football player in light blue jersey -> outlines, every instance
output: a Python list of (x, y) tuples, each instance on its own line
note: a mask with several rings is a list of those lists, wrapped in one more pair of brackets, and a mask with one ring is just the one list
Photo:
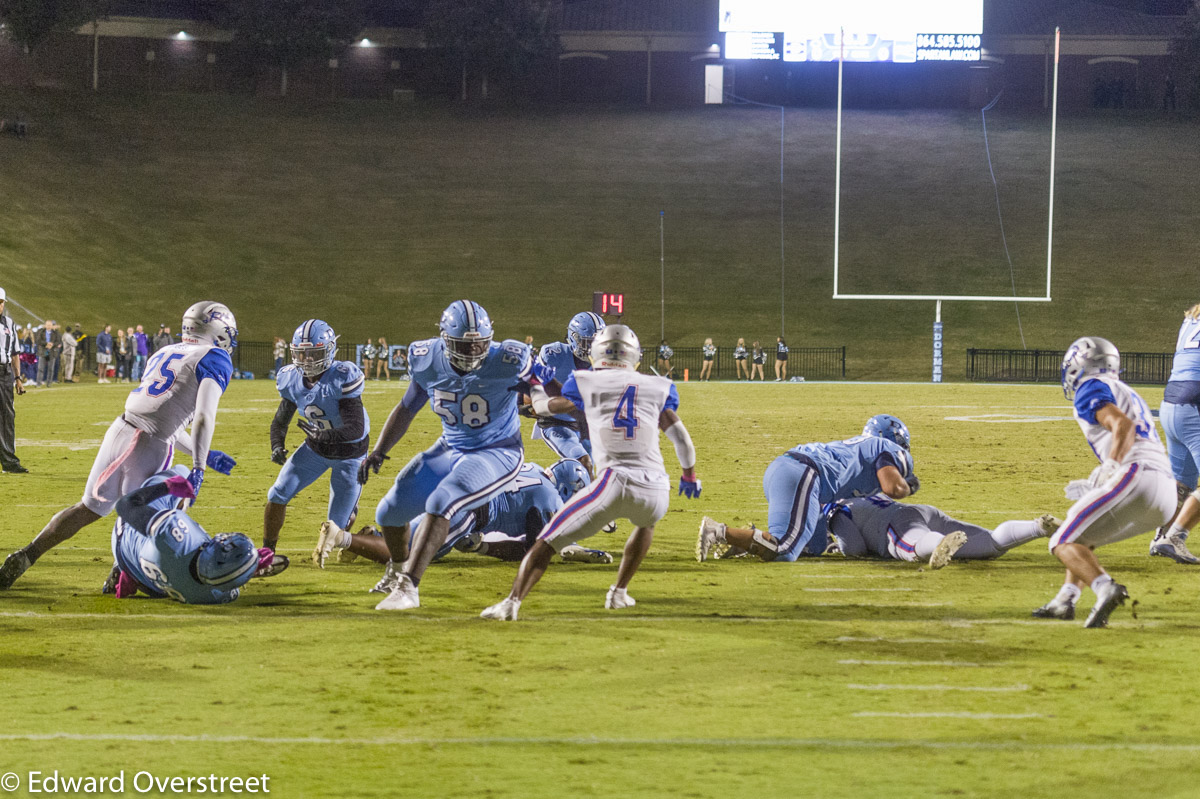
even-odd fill
[[(281, 400), (270, 429), (272, 461), (283, 467), (269, 493), (264, 515), (263, 546), (275, 551), (286, 515), (287, 505), (296, 495), (326, 472), (330, 472), (330, 497), (327, 520), (322, 524), (322, 533), (331, 535), (345, 528), (361, 494), (358, 472), (369, 444), (369, 418), (361, 400), (365, 376), (355, 363), (336, 360), (337, 334), (323, 320), (311, 319), (302, 323), (294, 333), (291, 344), (292, 363), (279, 371), (276, 381)], [(302, 417), (298, 424), (307, 438), (289, 459), (285, 446), (287, 429), (298, 409)]]
[(1187, 549), (1186, 541), (1190, 531), (1200, 519), (1200, 492), (1197, 488), (1198, 468), (1200, 464), (1200, 303), (1188, 310), (1179, 332), (1172, 370), (1160, 410), (1160, 418), (1166, 437), (1166, 447), (1182, 505), (1171, 522), (1159, 529), (1150, 546), (1150, 554), (1169, 557), (1181, 563), (1200, 564), (1200, 560)]
[(236, 600), (243, 585), (255, 575), (261, 556), (247, 536), (239, 533), (210, 536), (182, 508), (196, 496), (187, 479), (188, 470), (182, 465), (153, 475), (138, 489), (120, 499), (115, 507), (119, 518), (113, 528), (112, 547), (118, 573), (115, 592), (118, 599), (130, 597), (140, 591), (154, 598), (170, 598), (186, 604), (222, 604)]
[[(543, 346), (537, 358), (537, 363), (554, 369), (555, 381), (561, 386), (574, 371), (591, 369), (590, 352), (592, 340), (607, 325), (600, 316), (591, 312), (581, 312), (572, 318), (567, 329), (567, 341), (555, 342)], [(538, 386), (531, 390), (532, 407), (538, 418), (534, 431), (534, 438), (541, 438), (559, 458), (578, 460), (592, 473), (590, 440), (585, 436), (583, 426), (577, 418), (569, 414), (551, 415), (547, 408), (550, 397), (546, 390)]]
[(764, 474), (764, 492), (768, 501), (768, 530), (764, 532), (754, 528), (730, 528), (705, 516), (701, 523), (696, 549), (697, 559), (704, 562), (711, 551), (717, 559), (731, 547), (757, 555), (765, 561), (794, 561), (803, 556), (817, 556), (824, 553), (829, 543), (826, 522), (821, 513), (822, 506), (833, 501), (882, 493), (894, 499), (901, 499), (917, 492), (919, 485), (910, 451), (910, 436), (907, 427), (895, 416), (881, 414), (869, 419), (860, 436), (843, 441), (807, 444), (796, 447), (771, 463)]
[[(391, 449), (403, 438), (415, 416), (427, 402), (442, 421), (442, 434), (432, 447), (414, 457), (397, 476), (395, 483), (377, 507), (376, 517), (392, 557), (388, 572), (397, 575), (390, 594), (376, 608), (384, 611), (419, 607), (418, 585), (424, 572), (450, 533), (450, 520), (460, 512), (485, 505), (517, 476), (524, 460), (518, 413), (518, 392), (553, 379), (553, 371), (533, 361), (529, 346), (514, 340), (494, 343), (492, 321), (479, 303), (463, 300), (454, 302), (443, 313), (440, 321), (441, 337), (412, 343), (408, 349), (411, 383), (402, 401), (393, 409), (375, 445), (360, 469), (359, 478), (364, 484), (371, 472), (378, 472)], [(424, 516), (409, 545), (409, 521), (424, 512)]]

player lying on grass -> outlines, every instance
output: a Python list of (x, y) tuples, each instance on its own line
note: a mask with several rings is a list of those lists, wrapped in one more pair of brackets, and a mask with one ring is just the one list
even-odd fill
[(560, 396), (548, 400), (551, 414), (583, 410), (590, 431), (597, 472), (595, 481), (571, 497), (551, 519), (523, 559), (509, 596), (480, 613), (485, 618), (516, 621), (522, 601), (543, 575), (554, 553), (601, 530), (610, 519), (626, 518), (636, 526), (625, 547), (615, 584), (610, 586), (603, 605), (610, 610), (635, 606), (636, 602), (627, 592), (628, 584), (651, 546), (655, 526), (668, 509), (671, 486), (659, 447), (659, 430), (663, 431), (674, 446), (683, 471), (678, 492), (690, 498), (698, 497), (702, 488), (695, 472), (695, 451), (691, 438), (676, 412), (680, 400), (671, 380), (636, 372), (642, 354), (636, 334), (625, 325), (610, 325), (596, 335), (591, 350), (592, 371), (576, 371), (563, 384)]
[(860, 436), (842, 441), (800, 445), (773, 461), (764, 474), (764, 492), (768, 501), (768, 530), (764, 532), (756, 528), (730, 528), (706, 516), (701, 522), (696, 549), (697, 560), (703, 562), (712, 554), (718, 558), (731, 547), (746, 551), (766, 561), (794, 561), (803, 556), (820, 556), (828, 546), (827, 527), (820, 508), (836, 500), (882, 493), (896, 500), (915, 494), (919, 486), (910, 452), (910, 434), (903, 422), (894, 416), (882, 414), (869, 419)]
[(1062, 384), (1065, 397), (1073, 400), (1075, 416), (1087, 442), (1103, 467), (1069, 511), (1064, 523), (1050, 539), (1050, 550), (1066, 567), (1066, 581), (1054, 599), (1032, 612), (1039, 618), (1073, 619), (1083, 585), (1090, 585), (1097, 598), (1084, 626), (1089, 628), (1104, 627), (1111, 613), (1129, 597), (1128, 590), (1105, 573), (1093, 552), (1096, 547), (1130, 538), (1164, 525), (1176, 509), (1176, 487), (1168, 460), (1147, 405), (1139, 395), (1119, 379), (1120, 355), (1112, 343), (1100, 337), (1085, 337), (1073, 342), (1062, 363)]
[(1032, 521), (1005, 521), (994, 530), (956, 520), (931, 505), (901, 503), (879, 495), (834, 502), (823, 509), (828, 530), (836, 545), (836, 551), (848, 558), (876, 558), (901, 560), (910, 562), (927, 561), (931, 569), (940, 569), (953, 560), (991, 559), (998, 557), (1018, 546), (1051, 535), (1062, 523), (1047, 513)]
[[(350, 517), (358, 502), (362, 489), (357, 473), (366, 454), (370, 429), (369, 418), (362, 402), (364, 375), (356, 364), (336, 360), (337, 336), (332, 328), (322, 320), (310, 319), (301, 324), (294, 333), (291, 344), (292, 364), (280, 370), (275, 381), (281, 400), (270, 430), (272, 461), (283, 467), (269, 493), (264, 515), (263, 546), (275, 551), (290, 500), (326, 472), (330, 472), (330, 497), (326, 521), (320, 527), (326, 536), (335, 537), (350, 525)], [(302, 417), (298, 425), (305, 434), (305, 440), (289, 459), (285, 446), (288, 426), (298, 409)]]
[[(480, 508), (461, 511), (450, 521), (450, 533), (434, 559), (440, 559), (453, 550), (511, 561), (520, 560), (553, 514), (563, 505), (563, 501), (590, 482), (587, 472), (577, 460), (565, 459), (544, 470), (535, 463), (526, 463), (516, 478), (505, 491)], [(323, 526), (313, 553), (313, 562), (321, 568), (332, 553), (344, 550), (354, 556), (362, 556), (380, 563), (389, 563), (390, 555), (386, 542), (371, 529), (355, 534)], [(608, 552), (576, 546), (565, 549), (561, 554), (564, 560), (585, 563), (612, 563), (612, 557)], [(388, 593), (394, 580), (394, 569), (371, 591)], [(418, 529), (422, 520), (417, 516), (408, 525), (410, 530)]]
[(275, 556), (268, 549), (256, 550), (248, 537), (239, 533), (221, 534), (211, 538), (183, 509), (196, 496), (185, 467), (177, 466), (152, 476), (142, 487), (123, 497), (116, 504), (118, 519), (113, 529), (112, 548), (116, 564), (115, 593), (118, 599), (131, 597), (140, 591), (153, 598), (170, 598), (186, 604), (222, 604), (236, 600), (243, 585), (253, 577), (261, 562), (268, 562)]
[[(217, 407), (234, 370), (230, 355), (238, 343), (236, 321), (226, 305), (204, 300), (189, 307), (182, 319), (182, 342), (157, 350), (148, 362), (140, 383), (127, 397), (124, 413), (111, 423), (94, 462), (81, 501), (57, 513), (31, 543), (9, 555), (0, 569), (0, 589), (7, 589), (47, 551), (74, 536), (80, 529), (111, 513), (119, 498), (139, 487), (147, 478), (170, 465), (176, 448), (192, 456), (193, 465), (188, 478), (197, 494), (208, 467), (227, 475), (236, 463), (228, 455), (210, 448), (215, 427)], [(190, 423), (191, 434), (183, 432)]]

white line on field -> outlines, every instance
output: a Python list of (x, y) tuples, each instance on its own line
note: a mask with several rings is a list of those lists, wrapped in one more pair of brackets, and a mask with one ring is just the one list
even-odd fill
[(915, 571), (910, 574), (872, 575), (844, 574), (805, 574), (801, 572), (797, 572), (796, 576), (801, 579), (845, 579), (868, 580), (883, 580), (898, 579), (904, 577), (914, 577), (919, 576)]
[(812, 738), (617, 738), (590, 736), (558, 737), (387, 737), (355, 738), (179, 735), (124, 734), (84, 734), (57, 732), (38, 734), (0, 734), (0, 741), (66, 741), (95, 742), (112, 741), (162, 743), (236, 744), (251, 743), (273, 745), (450, 746), (514, 746), (547, 745), (628, 747), (661, 746), (710, 749), (738, 745), (763, 746), (775, 748), (856, 749), (868, 750), (883, 749), (971, 750), (990, 751), (1126, 752), (1200, 754), (1200, 743), (1168, 743), (1119, 741), (1102, 743), (1032, 743), (1020, 740), (1001, 741), (828, 739)]
[(868, 637), (841, 636), (834, 640), (838, 642), (857, 643), (872, 643), (877, 642), (899, 644), (955, 644), (962, 643), (983, 644), (987, 643), (984, 639), (961, 640), (937, 638), (902, 638)]
[(909, 603), (881, 603), (859, 602), (830, 602), (826, 603), (812, 603), (812, 607), (863, 607), (900, 609), (905, 608), (921, 608), (953, 606), (953, 602)]
[(893, 684), (847, 684), (847, 689), (875, 691), (959, 691), (997, 693), (1008, 692), (1020, 692), (1029, 690), (1029, 686), (1024, 684), (1018, 684), (1007, 686), (968, 686), (946, 685), (915, 685)]
[(864, 711), (851, 714), (853, 717), (864, 718), (943, 718), (981, 720), (1005, 720), (1038, 719), (1047, 718), (1043, 714), (1031, 713), (1016, 713), (1012, 714), (992, 713), (950, 712), (878, 712)]
[(946, 660), (909, 661), (905, 660), (868, 660), (844, 659), (837, 662), (842, 665), (887, 666), (897, 666), (901, 667), (918, 666), (955, 667), (974, 668), (1008, 666), (1012, 664), (1006, 662), (982, 663)]
[(912, 592), (918, 590), (914, 588), (842, 588), (839, 587), (835, 588), (803, 588), (802, 590), (806, 592), (821, 592), (825, 593), (842, 592), (850, 592), (854, 593), (869, 592)]

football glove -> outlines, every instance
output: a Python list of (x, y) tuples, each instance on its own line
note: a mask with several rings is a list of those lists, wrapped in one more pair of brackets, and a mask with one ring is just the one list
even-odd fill
[(910, 496), (916, 493), (920, 487), (920, 482), (915, 472), (910, 472), (908, 476), (905, 478), (910, 490)]
[(309, 438), (318, 443), (327, 443), (333, 440), (336, 434), (334, 430), (330, 429), (323, 429), (303, 419), (298, 421), (298, 426), (305, 434)]
[(363, 460), (359, 468), (358, 477), (359, 484), (366, 484), (371, 473), (377, 474), (385, 461), (391, 458), (376, 451), (371, 451)]
[(287, 461), (288, 451), (283, 446), (273, 448), (271, 458), (272, 462), (278, 465), (285, 465)]
[(201, 486), (204, 480), (205, 470), (198, 467), (193, 469), (186, 479), (192, 489), (193, 493), (191, 499), (195, 499), (198, 495)]
[(168, 478), (165, 482), (169, 495), (174, 497), (191, 500), (195, 498), (195, 491), (189, 479), (178, 475)]
[(532, 368), (532, 373), (536, 382), (542, 385), (547, 385), (555, 379), (556, 369), (555, 367), (535, 361)]
[(698, 498), (701, 493), (702, 486), (699, 478), (689, 479), (685, 476), (681, 476), (679, 484), (678, 495), (682, 495), (690, 499)]
[(229, 475), (236, 465), (236, 461), (230, 456), (222, 451), (214, 450), (210, 450), (206, 460), (206, 466), (224, 475)]

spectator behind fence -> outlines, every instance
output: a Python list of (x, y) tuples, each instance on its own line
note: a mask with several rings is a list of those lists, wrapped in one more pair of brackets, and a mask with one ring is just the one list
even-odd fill
[(149, 354), (149, 339), (145, 333), (142, 325), (137, 325), (136, 330), (133, 334), (134, 343), (133, 348), (134, 367), (131, 382), (140, 383), (146, 360)]
[(131, 374), (132, 362), (132, 348), (133, 342), (131, 336), (123, 329), (117, 328), (117, 339), (115, 344), (116, 372), (118, 382), (128, 382)]
[(74, 382), (75, 359), (78, 342), (72, 329), (68, 326), (62, 332), (61, 378), (64, 383)]
[(361, 354), (365, 379), (371, 379), (371, 373), (376, 356), (376, 349), (372, 339), (367, 337), (365, 344), (363, 345)]
[(284, 358), (286, 356), (288, 348), (287, 342), (282, 337), (276, 337), (274, 341), (274, 371), (277, 375), (283, 366)]
[(753, 380), (756, 373), (760, 381), (765, 379), (763, 367), (765, 363), (765, 353), (759, 341), (755, 340), (752, 346), (752, 358), (751, 375), (750, 379)]
[(61, 333), (56, 328), (54, 321), (48, 319), (43, 323), (43, 327), (38, 331), (36, 338), (37, 345), (38, 365), (36, 384), (40, 386), (48, 386), (53, 380), (63, 346)]
[(37, 350), (35, 330), (31, 325), (25, 327), (20, 338), (21, 351), (20, 356), (20, 366), (21, 374), (25, 382), (36, 383), (37, 373)]
[(380, 337), (378, 340), (376, 370), (376, 380), (378, 380), (380, 369), (385, 373), (385, 380), (390, 381), (390, 358), (389, 347), (384, 337)]
[(75, 382), (78, 382), (78, 376), (86, 372), (92, 344), (92, 337), (82, 331), (82, 325), (78, 322), (74, 324), (73, 334), (76, 340), (77, 344), (74, 375), (75, 375)]
[(777, 350), (775, 364), (776, 382), (781, 382), (787, 380), (787, 363), (789, 350), (782, 336), (777, 338)]
[(750, 379), (750, 371), (747, 362), (747, 351), (744, 338), (739, 338), (735, 347), (733, 355), (737, 369), (737, 379), (741, 380), (744, 374), (746, 379)]
[(668, 344), (666, 340), (662, 339), (658, 348), (657, 357), (658, 366), (661, 375), (669, 378), (673, 377), (672, 373), (673, 367), (671, 363), (674, 354), (672, 349)]
[(700, 380), (705, 381), (710, 380), (717, 349), (714, 345), (712, 338), (706, 338), (702, 348), (703, 360), (700, 376)]
[(154, 336), (153, 343), (153, 351), (157, 351), (174, 343), (170, 328), (164, 324), (160, 324), (159, 332)]
[(113, 339), (111, 333), (111, 325), (106, 325), (96, 338), (97, 360), (97, 371), (98, 383), (108, 383), (107, 374), (112, 359), (113, 349)]

